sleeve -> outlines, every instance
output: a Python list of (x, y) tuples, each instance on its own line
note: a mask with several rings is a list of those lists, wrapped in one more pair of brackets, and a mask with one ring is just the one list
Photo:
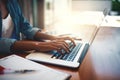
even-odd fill
[(34, 40), (32, 39), (34, 39), (34, 35), (35, 35), (37, 31), (40, 31), (40, 29), (36, 27), (34, 27), (31, 25), (30, 24), (23, 15), (19, 5), (18, 3), (18, 9), (17, 9), (19, 13), (20, 23), (20, 30), (26, 37), (26, 38)]
[(5, 54), (11, 53), (11, 47), (14, 43), (16, 40), (17, 39), (12, 39), (4, 38), (0, 38), (0, 54), (4, 54), (7, 53)]
[(21, 24), (20, 22), (21, 31), (26, 37), (28, 39), (32, 39), (33, 41), (34, 38), (34, 34), (35, 36), (36, 32), (40, 31), (40, 29), (35, 27), (32, 27), (28, 22), (22, 15), (21, 17)]
[(36, 27), (34, 27), (31, 25), (30, 24), (27, 20), (23, 15), (22, 10), (21, 12), (21, 8), (19, 4), (18, 0), (8, 0), (10, 4), (11, 8), (10, 7), (13, 18), (15, 17), (16, 22), (15, 20), (17, 28), (18, 30), (17, 29), (18, 33), (20, 32), (25, 35), (26, 38), (28, 39), (32, 39), (33, 40), (34, 39), (34, 35), (35, 35), (37, 31), (40, 31), (40, 29)]

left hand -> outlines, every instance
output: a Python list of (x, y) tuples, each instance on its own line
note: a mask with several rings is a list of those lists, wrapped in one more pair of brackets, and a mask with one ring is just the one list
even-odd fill
[[(57, 37), (56, 40), (60, 41), (64, 41), (68, 40), (73, 43), (73, 46), (77, 46), (76, 45), (73, 38), (67, 37)], [(66, 44), (67, 44), (67, 43), (66, 42)]]

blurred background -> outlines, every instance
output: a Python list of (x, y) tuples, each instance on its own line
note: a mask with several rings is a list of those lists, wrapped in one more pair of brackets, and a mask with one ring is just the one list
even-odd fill
[[(79, 17), (75, 15), (79, 15), (77, 14), (81, 13), (85, 11), (105, 11), (103, 10), (107, 9), (109, 15), (118, 16), (120, 15), (120, 0), (19, 0), (20, 4), (21, 7), (24, 13), (24, 15), (30, 22), (34, 27), (40, 27), (42, 29), (48, 28), (50, 26), (58, 22), (65, 21), (66, 21), (69, 23), (71, 22), (67, 20), (71, 19), (71, 15), (72, 15), (78, 18)], [(76, 19), (75, 17), (74, 19)]]

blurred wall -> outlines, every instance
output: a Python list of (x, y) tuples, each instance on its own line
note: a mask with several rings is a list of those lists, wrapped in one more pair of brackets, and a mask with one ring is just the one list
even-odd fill
[(94, 11), (98, 10), (96, 11), (102, 11), (106, 8), (110, 10), (111, 10), (111, 4), (112, 0), (72, 0), (72, 11), (83, 11), (88, 10), (92, 11), (90, 10)]

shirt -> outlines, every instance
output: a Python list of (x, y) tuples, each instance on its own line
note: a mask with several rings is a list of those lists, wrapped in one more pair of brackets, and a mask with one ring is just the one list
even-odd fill
[(6, 38), (10, 38), (12, 34), (13, 28), (13, 24), (10, 14), (8, 14), (8, 16), (4, 19), (2, 19), (2, 37)]
[(35, 34), (39, 29), (34, 27), (29, 24), (29, 23), (24, 17), (21, 10), (17, 0), (8, 0), (7, 7), (13, 22), (14, 26), (12, 34), (10, 38), (3, 38), (2, 35), (2, 21), (1, 10), (0, 13), (0, 54), (11, 53), (11, 50), (10, 49), (12, 45), (13, 45), (15, 41), (20, 40), (20, 33), (24, 34), (25, 35), (27, 39), (35, 39), (33, 38)]

